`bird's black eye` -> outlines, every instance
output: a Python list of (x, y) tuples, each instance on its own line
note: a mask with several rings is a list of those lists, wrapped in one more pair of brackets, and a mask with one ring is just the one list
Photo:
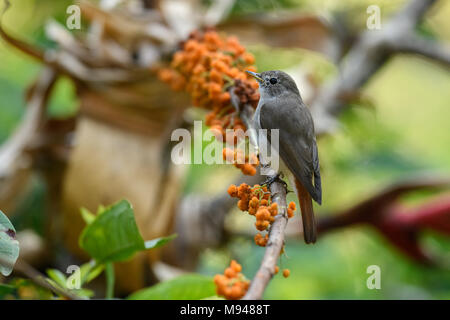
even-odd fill
[(272, 78), (269, 80), (271, 84), (276, 84), (277, 83), (277, 79), (276, 78)]

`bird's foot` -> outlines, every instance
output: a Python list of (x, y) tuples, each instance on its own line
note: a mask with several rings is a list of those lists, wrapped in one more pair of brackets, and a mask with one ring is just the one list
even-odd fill
[(280, 179), (284, 176), (282, 173), (277, 173), (277, 174), (272, 176), (268, 176), (261, 184), (261, 185), (265, 185), (268, 187), (269, 187), (275, 182), (281, 183), (286, 189), (287, 191), (287, 184), (284, 180)]

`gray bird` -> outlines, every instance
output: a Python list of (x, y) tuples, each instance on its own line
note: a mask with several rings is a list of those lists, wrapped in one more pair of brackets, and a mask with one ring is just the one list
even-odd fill
[(277, 151), (281, 159), (281, 168), (287, 168), (299, 201), (302, 214), (304, 237), (306, 243), (314, 243), (316, 239), (316, 225), (312, 203), (312, 199), (321, 204), (322, 198), (321, 183), (318, 153), (312, 116), (303, 102), (299, 91), (293, 79), (284, 72), (276, 70), (257, 73), (246, 71), (258, 81), (260, 89), (260, 99), (253, 119), (256, 129), (267, 129), (267, 139), (270, 144), (270, 129), (279, 129), (279, 146)]

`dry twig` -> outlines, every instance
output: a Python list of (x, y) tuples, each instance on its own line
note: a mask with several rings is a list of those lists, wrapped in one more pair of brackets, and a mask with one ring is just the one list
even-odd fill
[(47, 67), (42, 72), (32, 90), (32, 94), (28, 104), (26, 113), (23, 121), (13, 134), (4, 144), (0, 146), (0, 178), (9, 176), (16, 170), (24, 151), (25, 151), (34, 137), (39, 127), (42, 123), (45, 112), (45, 108), (48, 97), (55, 82), (57, 77), (55, 71), (51, 68)]

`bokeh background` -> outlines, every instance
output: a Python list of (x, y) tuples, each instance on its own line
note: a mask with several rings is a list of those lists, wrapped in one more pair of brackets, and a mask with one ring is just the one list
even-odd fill
[[(321, 138), (319, 142), (324, 198), (323, 204), (317, 211), (319, 215), (326, 215), (348, 207), (366, 198), (390, 183), (425, 172), (446, 176), (450, 173), (450, 74), (448, 69), (437, 63), (417, 56), (398, 54), (385, 63), (363, 88), (364, 102), (352, 104), (340, 117), (340, 127), (332, 134)], [(268, 299), (450, 299), (450, 238), (431, 232), (423, 232), (420, 244), (441, 261), (441, 267), (422, 266), (406, 257), (370, 226), (356, 226), (327, 234), (315, 246), (306, 246), (300, 238), (289, 238), (286, 245), (286, 256), (281, 257), (281, 266), (292, 270), (289, 280), (277, 275), (272, 281), (263, 296)], [(387, 20), (405, 1), (354, 0), (237, 0), (230, 16), (257, 14), (262, 11), (281, 16), (283, 11), (345, 16), (351, 29), (357, 31), (365, 29), (367, 5), (380, 5), (382, 21)], [(6, 141), (21, 120), (25, 110), (24, 91), (36, 76), (42, 65), (0, 41), (0, 143)], [(16, 36), (42, 48), (50, 48), (55, 45), (45, 37), (43, 27), (49, 17), (64, 23), (67, 16), (65, 10), (72, 1), (32, 0), (15, 0), (4, 20), (5, 28)], [(325, 57), (311, 51), (299, 49), (273, 49), (263, 44), (245, 46), (255, 56), (258, 69), (308, 70), (321, 83), (335, 75), (336, 67)], [(232, 258), (240, 262), (247, 277), (252, 278), (258, 267), (265, 249), (256, 246), (250, 237), (243, 235), (232, 235), (222, 247), (202, 250), (196, 272), (208, 275), (220, 274)], [(17, 230), (33, 229), (37, 234), (43, 234), (47, 218), (44, 198), (49, 191), (40, 175), (34, 175), (14, 212), (8, 213)], [(240, 173), (231, 166), (190, 165), (184, 182), (182, 195), (199, 194), (206, 196), (224, 192)], [(78, 112), (79, 102), (73, 82), (64, 76), (58, 82), (50, 99), (49, 116), (60, 119), (71, 117)], [(431, 12), (417, 30), (423, 36), (450, 43), (450, 2), (443, 0), (438, 9)], [(226, 217), (227, 230), (252, 230), (252, 221), (236, 209)], [(381, 267), (381, 290), (370, 290), (366, 287), (367, 269), (371, 264)], [(414, 206), (434, 195), (429, 192), (416, 192), (403, 199), (407, 206)], [(296, 201), (291, 193), (288, 199)], [(202, 115), (193, 114), (200, 119)]]

